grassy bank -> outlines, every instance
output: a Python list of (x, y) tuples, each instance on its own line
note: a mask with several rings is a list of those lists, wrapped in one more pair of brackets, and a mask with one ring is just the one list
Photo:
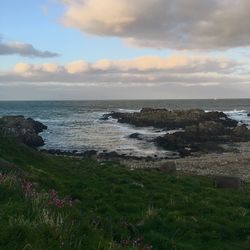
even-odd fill
[(245, 185), (244, 191), (221, 190), (213, 188), (212, 180), (206, 177), (175, 175), (169, 175), (153, 170), (130, 170), (113, 163), (98, 163), (90, 159), (77, 159), (47, 155), (33, 150), (8, 138), (0, 137), (0, 158), (15, 164), (18, 168), (14, 168), (10, 171), (7, 167), (0, 169), (2, 173), (0, 177), (0, 249), (87, 249), (91, 250), (104, 249), (164, 249), (249, 249), (250, 243), (250, 185)]

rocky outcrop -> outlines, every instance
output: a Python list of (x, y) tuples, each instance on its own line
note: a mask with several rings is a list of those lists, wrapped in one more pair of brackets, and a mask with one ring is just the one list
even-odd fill
[(207, 152), (216, 151), (220, 150), (219, 144), (222, 144), (234, 142), (245, 142), (250, 141), (250, 130), (244, 125), (238, 126), (234, 128), (230, 128), (224, 127), (221, 123), (209, 121), (210, 122), (199, 123), (201, 124), (186, 127), (185, 131), (173, 133), (174, 134), (166, 134), (165, 136), (156, 138), (155, 143), (159, 146), (165, 149), (170, 150), (174, 150), (179, 152), (181, 156), (186, 156), (195, 151), (200, 151)]
[(227, 117), (227, 115), (222, 112), (212, 111), (214, 112), (206, 112), (202, 110), (198, 109), (180, 110), (154, 109), (148, 108), (143, 108), (140, 112), (128, 113), (113, 112), (109, 114), (104, 115), (104, 119), (111, 117), (117, 119), (121, 123), (126, 123), (134, 125), (139, 127), (143, 127), (152, 126), (156, 128), (173, 129), (183, 129), (188, 126), (197, 125), (200, 123), (207, 121), (211, 121), (220, 123), (226, 127), (236, 127), (238, 122)]
[(2, 134), (15, 137), (16, 138), (25, 144), (29, 146), (34, 147), (42, 146), (44, 145), (44, 141), (41, 136), (38, 135), (44, 130), (48, 128), (46, 126), (40, 122), (36, 121), (31, 118), (26, 119), (24, 116), (5, 116), (0, 118), (0, 130)]
[[(243, 142), (250, 141), (250, 131), (245, 124), (238, 126), (238, 122), (236, 120), (230, 119), (227, 115), (222, 112), (213, 111), (211, 112), (206, 112), (200, 109), (178, 110), (157, 109), (143, 108), (140, 112), (128, 113), (124, 113), (114, 112), (106, 115), (105, 118), (111, 117), (116, 119), (122, 123), (128, 123), (139, 127), (152, 126), (156, 128), (162, 128), (168, 130), (174, 130), (183, 129), (177, 132), (156, 138), (154, 141), (156, 145), (167, 150), (175, 151), (179, 152), (180, 156), (187, 156), (196, 151), (208, 152), (215, 151), (217, 152), (221, 150), (220, 144), (235, 142)], [(140, 134), (137, 133), (130, 135), (130, 138), (142, 139)]]

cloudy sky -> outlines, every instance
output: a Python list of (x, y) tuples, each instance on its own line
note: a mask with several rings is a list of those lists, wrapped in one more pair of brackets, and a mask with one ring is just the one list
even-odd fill
[(142, 99), (197, 98), (250, 98), (250, 14), (250, 0), (35, 0), (2, 0), (0, 11), (0, 100), (98, 99)]

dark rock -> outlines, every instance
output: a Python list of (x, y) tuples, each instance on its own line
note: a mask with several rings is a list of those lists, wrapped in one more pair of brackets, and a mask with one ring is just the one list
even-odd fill
[(139, 133), (134, 133), (130, 135), (129, 134), (129, 138), (134, 139), (143, 140), (142, 135)]
[(120, 156), (117, 152), (113, 151), (110, 152), (102, 153), (100, 153), (99, 152), (98, 157), (105, 158), (109, 159), (107, 158), (113, 158), (120, 157)]
[(179, 155), (181, 157), (185, 157), (190, 156), (193, 150), (191, 148), (187, 147), (183, 148), (178, 149)]
[(236, 127), (230, 128), (224, 126), (221, 122), (210, 121), (206, 121), (196, 125), (186, 126), (185, 131), (176, 132), (172, 134), (167, 134), (164, 136), (156, 138), (155, 141), (156, 145), (161, 147), (167, 150), (171, 150), (178, 151), (181, 157), (189, 156), (193, 151), (212, 152), (221, 152), (222, 148), (218, 145), (221, 144), (236, 142), (244, 142), (250, 140), (250, 131), (246, 125), (241, 125)]
[[(219, 122), (210, 121), (206, 121), (202, 123), (199, 123), (198, 127), (198, 131), (200, 136), (204, 135), (209, 136), (216, 136), (224, 134), (224, 128), (223, 124)], [(186, 130), (187, 132), (187, 127)]]
[(104, 121), (109, 119), (111, 116), (110, 114), (104, 114), (100, 119), (100, 120), (104, 120)]
[(234, 189), (238, 190), (242, 189), (242, 183), (241, 179), (237, 177), (223, 176), (214, 176), (213, 178), (214, 186), (217, 188), (230, 189)]
[(70, 151), (65, 151), (58, 149), (51, 149), (45, 150), (47, 149), (42, 149), (41, 151), (52, 155), (63, 156), (81, 156), (83, 155), (76, 150)]
[(42, 123), (34, 120), (35, 119), (29, 118), (27, 118), (27, 121), (32, 124), (33, 127), (36, 132), (36, 133), (40, 133), (44, 131), (42, 130), (46, 130), (48, 127)]
[(95, 150), (87, 150), (89, 151), (85, 151), (83, 154), (84, 157), (91, 157), (97, 155), (97, 151)]
[(247, 116), (250, 116), (250, 113), (248, 113)]
[(172, 150), (174, 151), (179, 149), (185, 147), (186, 143), (186, 142), (183, 137), (182, 139), (182, 134), (184, 134), (184, 132), (177, 132), (173, 134), (166, 134), (166, 135), (162, 137), (162, 136), (156, 138), (155, 141), (156, 145), (163, 148), (168, 150)]
[(247, 126), (243, 124), (244, 125), (241, 125), (235, 128), (231, 131), (232, 139), (233, 137), (234, 141), (249, 141), (250, 139), (250, 131), (247, 127)]
[(31, 118), (26, 119), (22, 116), (5, 116), (1, 118), (0, 119), (0, 131), (5, 135), (12, 136), (23, 142), (25, 144), (29, 146), (34, 147), (42, 146), (44, 145), (44, 141), (41, 136), (37, 135), (41, 132), (46, 129), (47, 129), (47, 126), (39, 122), (34, 120)]
[(224, 136), (226, 133), (226, 131), (222, 123), (211, 121), (206, 121), (202, 123), (197, 124), (199, 125), (187, 126), (184, 133), (182, 133), (183, 136), (184, 134), (187, 140), (192, 142), (193, 141), (201, 142), (208, 141), (217, 141), (221, 140), (221, 136)]
[(180, 129), (180, 128), (184, 129), (188, 126), (197, 125), (204, 122), (209, 121), (220, 123), (225, 127), (237, 127), (238, 122), (227, 117), (227, 115), (222, 112), (213, 111), (211, 112), (206, 112), (200, 109), (178, 110), (156, 109), (148, 108), (144, 108), (139, 112), (129, 113), (113, 112), (109, 114), (106, 114), (106, 116), (111, 117), (118, 120), (118, 122), (131, 124), (139, 127), (143, 127), (152, 126), (156, 128), (173, 129)]

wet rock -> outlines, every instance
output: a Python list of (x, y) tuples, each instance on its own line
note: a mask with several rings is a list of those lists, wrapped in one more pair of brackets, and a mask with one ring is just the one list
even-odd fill
[(35, 147), (42, 146), (44, 145), (44, 141), (41, 136), (37, 135), (41, 132), (46, 129), (48, 127), (40, 122), (36, 121), (31, 118), (25, 119), (24, 116), (5, 116), (1, 118), (0, 119), (0, 131), (5, 135), (12, 136), (18, 139), (28, 146)]
[(134, 133), (130, 135), (129, 136), (130, 139), (134, 139), (143, 140), (143, 135), (139, 133)]
[(105, 121), (109, 119), (111, 116), (110, 114), (105, 114), (99, 119)]
[(214, 185), (216, 188), (229, 189), (233, 189), (238, 190), (242, 189), (242, 184), (243, 184), (241, 179), (237, 177), (225, 176), (214, 176), (213, 179)]

